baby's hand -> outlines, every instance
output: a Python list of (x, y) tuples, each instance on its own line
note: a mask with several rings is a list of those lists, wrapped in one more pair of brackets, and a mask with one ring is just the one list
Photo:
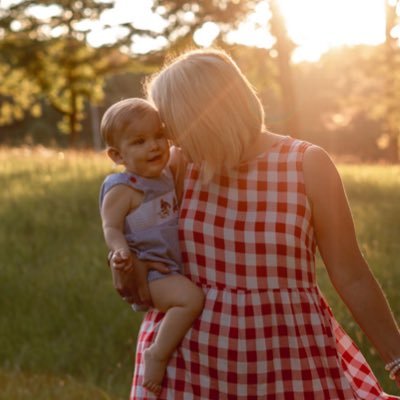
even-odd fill
[(131, 253), (130, 250), (126, 249), (119, 249), (115, 251), (114, 250), (112, 261), (113, 259), (113, 267), (118, 270), (125, 271), (127, 271), (133, 268), (133, 258)]

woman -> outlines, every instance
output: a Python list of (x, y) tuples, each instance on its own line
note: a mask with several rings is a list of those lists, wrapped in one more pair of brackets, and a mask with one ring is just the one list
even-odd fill
[[(176, 157), (179, 166), (186, 159), (180, 220), (180, 242), (186, 276), (202, 288), (206, 296), (204, 311), (185, 337), (169, 363), (160, 398), (165, 399), (396, 399), (383, 392), (365, 359), (334, 318), (316, 283), (315, 270), (315, 252), (318, 247), (334, 286), (389, 368), (393, 378), (400, 384), (400, 333), (385, 298), (358, 247), (351, 215), (340, 177), (327, 154), (317, 146), (264, 131), (262, 106), (254, 91), (235, 63), (225, 52), (209, 50), (188, 52), (172, 62), (147, 83), (148, 96), (158, 109), (168, 136), (182, 151), (184, 157)], [(162, 318), (162, 313), (152, 310), (145, 315), (138, 340), (136, 366), (131, 399), (154, 398), (142, 387), (144, 350), (151, 344)], [(162, 270), (162, 266), (137, 262), (131, 276), (116, 276), (116, 285), (121, 295), (129, 295), (131, 286), (138, 287), (140, 301), (150, 303), (145, 278), (149, 268)]]

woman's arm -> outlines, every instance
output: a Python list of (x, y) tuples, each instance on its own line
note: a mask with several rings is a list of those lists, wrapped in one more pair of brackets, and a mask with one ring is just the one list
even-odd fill
[[(325, 151), (318, 147), (312, 146), (305, 151), (303, 168), (307, 195), (311, 204), (314, 228), (318, 247), (333, 285), (351, 312), (354, 318), (379, 352), (382, 358), (386, 363), (400, 357), (400, 333), (385, 296), (362, 255), (357, 242), (353, 220), (341, 179), (335, 166)], [(400, 384), (400, 373), (396, 381)]]

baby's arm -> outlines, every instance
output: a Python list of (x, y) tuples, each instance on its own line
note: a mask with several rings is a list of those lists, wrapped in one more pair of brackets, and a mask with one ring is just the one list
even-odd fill
[(116, 185), (108, 191), (104, 198), (101, 209), (102, 224), (105, 240), (107, 245), (114, 253), (114, 261), (118, 260), (118, 268), (123, 269), (131, 268), (132, 262), (132, 255), (124, 235), (124, 225), (126, 215), (140, 204), (142, 200), (143, 194), (125, 185)]

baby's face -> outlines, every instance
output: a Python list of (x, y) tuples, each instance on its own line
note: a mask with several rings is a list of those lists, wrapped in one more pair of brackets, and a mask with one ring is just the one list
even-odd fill
[(169, 159), (169, 145), (160, 120), (157, 115), (152, 114), (133, 124), (131, 130), (129, 126), (121, 136), (118, 147), (125, 166), (128, 171), (147, 178), (154, 178), (159, 176), (167, 164)]

